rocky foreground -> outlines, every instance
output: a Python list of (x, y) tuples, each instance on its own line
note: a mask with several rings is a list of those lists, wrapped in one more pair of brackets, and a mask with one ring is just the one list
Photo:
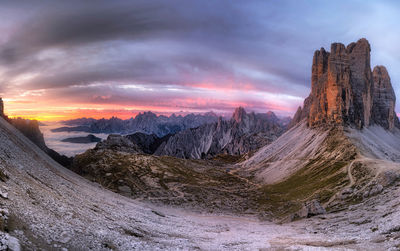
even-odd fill
[(17, 250), (21, 247), (27, 250), (48, 249), (57, 250), (79, 250), (83, 249), (104, 250), (158, 249), (188, 249), (223, 250), (264, 249), (268, 250), (294, 249), (319, 250), (323, 249), (334, 250), (352, 249), (361, 250), (395, 250), (400, 244), (398, 232), (399, 225), (400, 188), (396, 180), (386, 189), (374, 196), (368, 197), (360, 203), (350, 206), (345, 210), (281, 225), (265, 221), (261, 221), (251, 216), (224, 216), (220, 214), (202, 214), (157, 206), (131, 199), (114, 193), (73, 173), (57, 164), (4, 120), (0, 119), (0, 148), (2, 181), (0, 183), (2, 194), (0, 201), (3, 214), (2, 221), (1, 245)]

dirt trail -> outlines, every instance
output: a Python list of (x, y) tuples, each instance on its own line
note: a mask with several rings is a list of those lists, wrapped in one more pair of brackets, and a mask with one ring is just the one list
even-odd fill
[(350, 164), (347, 169), (348, 175), (350, 182), (350, 184), (346, 187), (352, 187), (355, 183), (354, 177), (353, 177), (351, 172), (352, 168), (353, 165), (356, 160), (353, 160)]
[(262, 185), (261, 185), (257, 183), (255, 183), (246, 178), (243, 177), (236, 174), (235, 175), (235, 171), (234, 171), (230, 170), (232, 171), (226, 172), (232, 176), (234, 176), (234, 177), (246, 182), (247, 183), (252, 185), (256, 187), (257, 189), (262, 188)]
[[(356, 160), (357, 161), (360, 159), (354, 159), (347, 167), (347, 172), (350, 183), (345, 187), (342, 189), (351, 188), (355, 183), (355, 181), (353, 176), (351, 172), (352, 171), (352, 167)], [(326, 208), (330, 203), (336, 199), (338, 194), (342, 192), (340, 191), (339, 191), (330, 198), (323, 206)]]

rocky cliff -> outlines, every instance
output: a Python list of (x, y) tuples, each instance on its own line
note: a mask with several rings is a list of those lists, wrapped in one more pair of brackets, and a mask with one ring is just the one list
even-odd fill
[(256, 150), (265, 145), (270, 143), (284, 132), (285, 128), (275, 114), (271, 112), (264, 114), (247, 113), (241, 106), (235, 110), (230, 120), (224, 120), (220, 117), (217, 123), (207, 124), (194, 129), (185, 130), (171, 137), (166, 143), (162, 144), (156, 152), (157, 155), (166, 155), (184, 158), (191, 158), (198, 159), (212, 157), (219, 154), (240, 155)]
[(31, 120), (19, 118), (14, 118), (12, 119), (8, 119), (9, 123), (17, 129), (36, 145), (43, 151), (46, 153), (57, 162), (62, 165), (67, 167), (72, 164), (72, 158), (60, 154), (47, 146), (45, 143), (44, 137), (39, 127), (39, 122), (35, 120)]
[(4, 117), (4, 104), (2, 98), (0, 98), (0, 116), (3, 117)]
[(395, 98), (393, 90), (387, 70), (382, 66), (377, 66), (372, 73), (370, 63), (370, 43), (365, 39), (360, 39), (356, 43), (352, 43), (346, 46), (340, 43), (333, 43), (331, 46), (331, 52), (327, 52), (324, 48), (317, 50), (314, 54), (312, 67), (311, 94), (305, 99), (303, 107), (298, 109), (291, 124), (292, 127), (301, 120), (306, 119), (309, 127), (313, 127), (329, 124), (342, 125), (348, 125), (359, 129), (374, 124), (380, 125), (387, 129), (391, 129), (398, 124), (398, 119), (394, 111), (395, 105)]
[(384, 66), (375, 66), (372, 73), (373, 79), (373, 101), (371, 117), (371, 121), (377, 124), (379, 124), (388, 129), (392, 129), (399, 124), (399, 120), (395, 112), (394, 113), (396, 99), (394, 91), (392, 87), (390, 78), (388, 72)]

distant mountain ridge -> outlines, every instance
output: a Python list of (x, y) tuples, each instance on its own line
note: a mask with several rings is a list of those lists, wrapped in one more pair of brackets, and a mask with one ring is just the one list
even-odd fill
[(150, 134), (138, 132), (124, 136), (116, 134), (110, 134), (106, 140), (99, 142), (93, 150), (99, 151), (110, 150), (127, 153), (164, 155), (187, 159), (199, 159), (212, 158), (219, 154), (234, 155), (242, 155), (258, 149), (270, 143), (285, 132), (290, 120), (286, 118), (279, 119), (273, 112), (263, 113), (247, 113), (243, 107), (237, 107), (230, 120), (225, 120), (220, 116), (217, 122), (204, 124), (194, 128), (183, 130), (175, 134), (168, 134), (161, 137), (155, 134)]
[(160, 137), (178, 132), (183, 130), (200, 126), (204, 124), (213, 123), (218, 120), (218, 116), (214, 112), (209, 112), (202, 114), (189, 114), (184, 116), (172, 114), (171, 116), (157, 115), (154, 113), (149, 111), (149, 112), (140, 113), (134, 118), (124, 120), (114, 117), (107, 119), (101, 119), (97, 120), (85, 118), (77, 119), (63, 122), (67, 125), (76, 125), (73, 127), (62, 127), (51, 130), (54, 132), (64, 132), (79, 131), (91, 133), (107, 133), (132, 134), (138, 132), (149, 134), (154, 134)]
[(243, 107), (238, 107), (230, 120), (224, 120), (220, 117), (216, 123), (203, 125), (197, 128), (185, 130), (172, 136), (164, 143), (159, 147), (155, 153), (157, 155), (165, 155), (190, 159), (198, 159), (212, 157), (219, 154), (240, 155), (256, 150), (270, 143), (286, 131), (287, 119), (280, 120), (273, 112), (255, 114), (255, 112), (247, 113)]

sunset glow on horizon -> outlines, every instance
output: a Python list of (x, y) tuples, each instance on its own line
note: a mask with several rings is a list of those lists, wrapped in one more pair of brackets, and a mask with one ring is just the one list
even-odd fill
[[(0, 12), (5, 21), (0, 24), (0, 95), (5, 103), (5, 110), (8, 116), (50, 121), (65, 120), (83, 117), (104, 118), (116, 117), (127, 119), (145, 111), (168, 115), (173, 114), (201, 113), (212, 111), (220, 115), (229, 116), (237, 106), (243, 106), (247, 111), (264, 112), (273, 111), (279, 116), (292, 116), (310, 92), (312, 53), (322, 45), (329, 51), (331, 42), (340, 41), (346, 43), (365, 37), (372, 43), (371, 65), (384, 64), (388, 69), (395, 92), (400, 96), (399, 48), (400, 34), (389, 32), (383, 37), (380, 31), (397, 31), (396, 16), (400, 6), (395, 2), (363, 2), (363, 8), (358, 8), (357, 0), (344, 6), (312, 0), (291, 4), (287, 1), (254, 1), (244, 4), (223, 1), (207, 4), (191, 1), (178, 1), (173, 3), (138, 1), (100, 1), (96, 5), (79, 1), (37, 3), (5, 1), (0, 8)], [(397, 101), (397, 112), (400, 107)]]
[[(226, 116), (230, 116), (236, 107), (240, 106), (245, 107), (248, 111), (265, 112), (272, 111), (281, 116), (291, 116), (293, 111), (297, 107), (286, 101), (289, 100), (293, 101), (296, 103), (302, 102), (302, 97), (288, 96), (280, 94), (274, 94), (266, 93), (255, 90), (246, 90), (240, 91), (232, 89), (218, 88), (213, 89), (209, 86), (197, 88), (195, 87), (191, 88), (191, 97), (183, 98), (176, 98), (170, 103), (150, 101), (152, 102), (147, 102), (148, 106), (142, 106), (134, 101), (116, 102), (107, 102), (107, 100), (112, 100), (114, 96), (101, 97), (95, 96), (86, 103), (75, 103), (68, 105), (63, 105), (65, 100), (54, 101), (44, 93), (43, 94), (30, 96), (26, 99), (23, 97), (18, 97), (18, 99), (4, 98), (5, 108), (5, 113), (11, 117), (20, 117), (28, 119), (33, 119), (41, 121), (57, 121), (86, 117), (97, 118), (95, 119), (117, 117), (123, 119), (127, 119), (133, 117), (142, 112), (151, 111), (159, 115), (163, 115), (197, 113), (203, 113), (212, 111), (219, 115)], [(96, 104), (95, 100), (100, 98), (103, 102), (100, 104)], [(181, 92), (183, 91), (170, 88), (171, 92), (177, 91)], [(196, 95), (197, 91), (200, 96)]]

